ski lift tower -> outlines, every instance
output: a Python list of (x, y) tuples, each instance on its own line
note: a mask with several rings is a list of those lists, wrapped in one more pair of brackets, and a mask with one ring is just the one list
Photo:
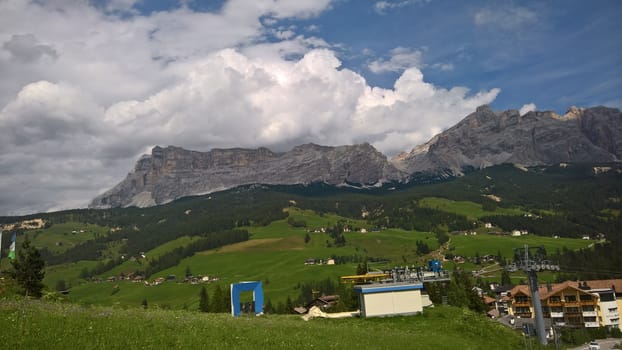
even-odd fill
[(536, 325), (536, 331), (540, 344), (547, 345), (547, 339), (545, 329), (543, 313), (538, 287), (537, 272), (546, 270), (559, 271), (559, 265), (553, 264), (546, 259), (546, 250), (542, 247), (538, 247), (531, 250), (528, 245), (524, 245), (524, 248), (515, 248), (514, 263), (508, 267), (508, 271), (520, 269), (524, 271), (527, 275), (534, 309)]

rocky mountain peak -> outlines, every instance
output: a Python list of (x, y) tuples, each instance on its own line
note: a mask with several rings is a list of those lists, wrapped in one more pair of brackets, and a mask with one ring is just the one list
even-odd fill
[(275, 153), (266, 148), (250, 149), (237, 148), (225, 149), (213, 149), (207, 152), (192, 151), (172, 146), (164, 147), (154, 146), (151, 154), (140, 158), (133, 171), (121, 183), (92, 201), (91, 207), (146, 206), (161, 204), (185, 196), (209, 193), (248, 184), (307, 184), (315, 182), (323, 182), (334, 185), (349, 184), (372, 185), (388, 181), (406, 181), (408, 176), (391, 165), (384, 155), (368, 144), (332, 147), (313, 144), (306, 144), (294, 147), (291, 151), (283, 153)]
[(392, 163), (398, 168), (408, 173), (448, 171), (454, 174), (460, 174), (464, 168), (480, 168), (503, 163), (519, 163), (528, 166), (550, 164), (562, 162), (598, 162), (619, 161), (622, 157), (622, 115), (618, 109), (604, 107), (584, 108), (571, 107), (563, 117), (551, 111), (540, 112), (534, 111), (522, 115), (516, 110), (495, 112), (488, 106), (481, 106), (454, 126), (435, 136), (425, 144), (414, 147), (410, 152), (400, 154), (392, 159)]
[(618, 109), (603, 107), (583, 108), (571, 107), (562, 117), (551, 111), (521, 113), (517, 110), (495, 111), (485, 105), (479, 107), (454, 126), (436, 135), (426, 143), (416, 146), (409, 152), (400, 153), (390, 161), (369, 143), (332, 147), (310, 143), (297, 146), (288, 152), (276, 153), (266, 148), (248, 149), (241, 148), (215, 149), (205, 152), (192, 151), (173, 146), (153, 148), (151, 154), (140, 158), (133, 171), (117, 186), (93, 200), (91, 207), (146, 206), (161, 204), (184, 196), (204, 194), (248, 184), (271, 184), (288, 185), (321, 182), (336, 185), (350, 184), (373, 185), (389, 181), (406, 182), (421, 173), (442, 176), (460, 175), (466, 168), (476, 169), (503, 163), (517, 163), (527, 166), (553, 164), (564, 162), (609, 162), (622, 160), (622, 115)]

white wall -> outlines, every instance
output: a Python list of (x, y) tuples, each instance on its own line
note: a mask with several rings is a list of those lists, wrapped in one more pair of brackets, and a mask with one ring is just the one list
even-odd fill
[(361, 294), (361, 312), (364, 317), (383, 316), (389, 315), (410, 314), (421, 312), (423, 309), (422, 305), (421, 290), (409, 290), (407, 291), (393, 291), (377, 293)]

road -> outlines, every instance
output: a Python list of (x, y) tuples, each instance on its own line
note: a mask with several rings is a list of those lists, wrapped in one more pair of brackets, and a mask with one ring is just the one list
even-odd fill
[[(612, 350), (614, 345), (622, 343), (622, 338), (607, 338), (609, 339), (604, 339), (596, 340), (600, 346), (600, 350)], [(569, 350), (584, 350), (588, 349), (588, 345), (584, 343), (584, 345), (578, 347), (572, 348), (567, 349)]]

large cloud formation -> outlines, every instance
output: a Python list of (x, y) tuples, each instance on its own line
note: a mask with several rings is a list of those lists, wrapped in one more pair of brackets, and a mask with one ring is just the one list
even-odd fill
[(284, 18), (310, 18), (330, 7), (329, 1), (229, 1), (216, 13), (197, 13), (186, 7), (144, 16), (130, 13), (132, 1), (113, 1), (105, 8), (94, 8), (86, 2), (73, 2), (70, 7), (61, 2), (31, 3), (10, 0), (0, 3), (0, 128), (0, 216), (83, 206), (93, 197), (122, 179), (138, 157), (155, 145), (175, 145), (198, 150), (207, 150), (214, 147), (267, 147), (280, 151), (305, 142), (333, 145), (369, 142), (388, 155), (409, 149), (454, 123), (480, 105), (493, 102), (499, 89), (470, 94), (464, 86), (444, 89), (425, 82), (421, 71), (415, 67), (405, 68), (391, 89), (369, 86), (363, 76), (343, 67), (331, 45), (320, 38), (291, 34), (284, 36), (268, 25)]

